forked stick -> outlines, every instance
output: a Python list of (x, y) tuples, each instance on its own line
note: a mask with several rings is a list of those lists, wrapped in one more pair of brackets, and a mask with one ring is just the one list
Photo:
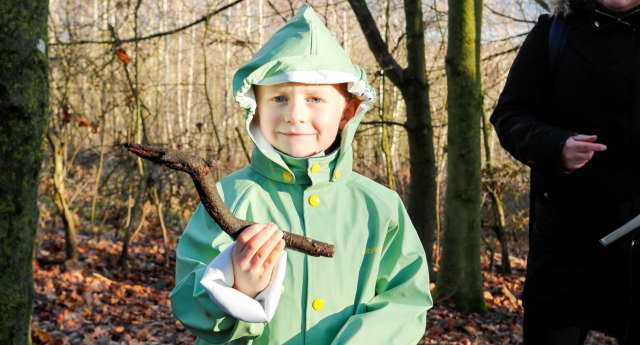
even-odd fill
[[(218, 194), (213, 176), (216, 166), (215, 162), (200, 157), (169, 149), (147, 146), (134, 143), (123, 143), (124, 148), (142, 158), (150, 161), (158, 165), (185, 172), (191, 176), (202, 203), (209, 214), (222, 229), (234, 239), (245, 229), (255, 223), (239, 219), (231, 213)], [(335, 249), (333, 245), (318, 241), (299, 235), (284, 231), (285, 247), (312, 256), (334, 257)]]

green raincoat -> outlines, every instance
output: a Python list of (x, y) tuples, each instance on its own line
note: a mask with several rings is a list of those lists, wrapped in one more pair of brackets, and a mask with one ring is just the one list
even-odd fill
[[(271, 322), (247, 324), (225, 313), (210, 297), (200, 281), (209, 263), (234, 241), (215, 224), (202, 205), (197, 208), (180, 240), (177, 251), (176, 286), (170, 296), (173, 312), (182, 324), (198, 336), (197, 344), (318, 344), (416, 344), (425, 334), (427, 310), (432, 306), (426, 255), (398, 194), (352, 171), (352, 141), (359, 123), (376, 96), (363, 70), (352, 64), (350, 58), (307, 4), (263, 46), (261, 50), (234, 76), (234, 95), (237, 102), (247, 110), (246, 126), (254, 143), (251, 164), (219, 181), (216, 186), (225, 203), (237, 217), (260, 223), (274, 222), (280, 229), (336, 245), (335, 258), (309, 257), (294, 251), (287, 251), (286, 274), (279, 303)], [(341, 133), (339, 149), (307, 158), (294, 158), (278, 152), (268, 143), (252, 120), (256, 107), (252, 85), (280, 83), (294, 81), (310, 84), (348, 82), (349, 90), (362, 101), (360, 107)]]

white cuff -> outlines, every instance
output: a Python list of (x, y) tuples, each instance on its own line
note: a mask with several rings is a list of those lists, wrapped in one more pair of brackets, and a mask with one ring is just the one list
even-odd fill
[(200, 282), (209, 294), (210, 298), (228, 314), (238, 319), (250, 323), (262, 323), (271, 321), (277, 307), (282, 291), (282, 283), (285, 278), (287, 254), (284, 250), (276, 263), (269, 285), (253, 299), (239, 291), (233, 288), (234, 280), (232, 253), (236, 243), (234, 242), (217, 256), (208, 266)]

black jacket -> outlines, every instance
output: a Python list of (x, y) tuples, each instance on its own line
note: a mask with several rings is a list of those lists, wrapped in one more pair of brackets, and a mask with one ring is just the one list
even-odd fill
[[(633, 233), (604, 248), (598, 240), (640, 213), (640, 12), (618, 19), (598, 7), (572, 6), (572, 12), (567, 18), (570, 32), (554, 76), (550, 73), (548, 52), (551, 21), (547, 15), (541, 16), (523, 44), (511, 68), (505, 87), (490, 121), (494, 126), (503, 147), (517, 159), (531, 168), (532, 197), (536, 203), (536, 222), (532, 234), (524, 296), (525, 312), (544, 315), (548, 323), (586, 326), (623, 338), (627, 331), (634, 291), (633, 280), (639, 271), (632, 265)], [(562, 173), (557, 164), (566, 138), (577, 133), (598, 136), (597, 142), (608, 146), (606, 151), (596, 152), (590, 161), (570, 174)]]

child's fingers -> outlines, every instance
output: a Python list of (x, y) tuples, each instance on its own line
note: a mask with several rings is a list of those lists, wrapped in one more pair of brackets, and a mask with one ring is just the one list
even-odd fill
[(234, 250), (235, 253), (241, 253), (244, 249), (247, 244), (254, 236), (265, 228), (269, 224), (254, 224), (246, 229), (238, 236)]
[(277, 243), (275, 247), (271, 252), (264, 262), (263, 266), (264, 272), (268, 273), (270, 278), (272, 273), (274, 265), (276, 264), (279, 258), (285, 247), (285, 241), (281, 238)]
[(263, 268), (263, 264), (268, 257), (272, 252), (282, 238), (283, 234), (281, 230), (278, 230), (271, 235), (271, 236), (255, 254), (251, 262), (251, 268), (254, 273), (260, 272)]
[(267, 226), (260, 231), (254, 236), (251, 239), (246, 245), (240, 254), (241, 260), (244, 262), (248, 262), (250, 263), (256, 253), (265, 243), (277, 229), (276, 225), (272, 223), (268, 223)]

